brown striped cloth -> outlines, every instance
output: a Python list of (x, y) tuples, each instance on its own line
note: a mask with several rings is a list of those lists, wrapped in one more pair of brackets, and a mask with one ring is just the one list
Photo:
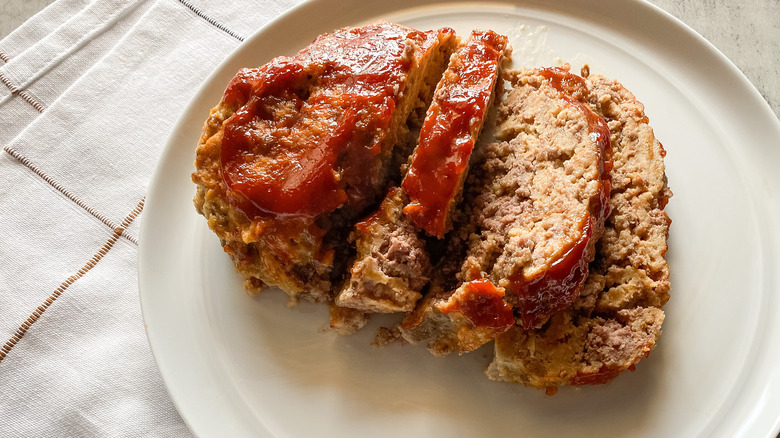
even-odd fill
[(229, 2), (198, 0), (57, 0), (0, 42), (0, 206), (0, 233), (0, 400), (0, 436), (185, 436), (189, 433), (166, 392), (146, 341), (138, 296), (136, 270), (139, 220), (149, 179), (170, 129), (207, 75), (246, 37), (301, 0), (233, 0)]

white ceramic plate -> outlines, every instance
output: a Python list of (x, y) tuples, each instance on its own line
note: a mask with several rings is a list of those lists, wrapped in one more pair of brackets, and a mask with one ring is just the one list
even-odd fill
[[(406, 0), (377, 3), (359, 0), (325, 0), (303, 4), (255, 34), (224, 62), (205, 83), (173, 131), (152, 182), (143, 218), (139, 262), (142, 305), (150, 344), (174, 402), (190, 428), (200, 436), (349, 437), (446, 437), (475, 436), (774, 437), (780, 426), (780, 304), (779, 270), (780, 178), (780, 124), (753, 86), (722, 54), (686, 26), (646, 2), (621, 0), (539, 1), (511, 4)], [(191, 204), (194, 187), (188, 179), (202, 123), (238, 67), (260, 65), (276, 55), (295, 53), (323, 31), (387, 18), (422, 29), (449, 25), (462, 34), (473, 28), (489, 28), (512, 36), (517, 63), (555, 62), (555, 58), (590, 63), (592, 72), (618, 78), (644, 102), (653, 127), (667, 150), (667, 172), (674, 195), (667, 209), (673, 219), (668, 256), (674, 287), (658, 349), (635, 370), (604, 386), (562, 389), (554, 398), (523, 386), (491, 382), (482, 373), (491, 356), (487, 347), (462, 357), (434, 358), (421, 347), (397, 345), (379, 349), (370, 345), (376, 324), (350, 338), (321, 330), (328, 323), (325, 307), (305, 305), (289, 310), (282, 292), (274, 291), (252, 300), (244, 292), (227, 256)]]

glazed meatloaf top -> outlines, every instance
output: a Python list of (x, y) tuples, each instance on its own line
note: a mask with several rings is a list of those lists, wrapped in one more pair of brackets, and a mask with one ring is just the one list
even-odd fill
[(247, 290), (256, 291), (265, 284), (280, 287), (294, 299), (300, 297), (317, 301), (329, 301), (335, 252), (344, 242), (349, 223), (358, 216), (386, 190), (394, 144), (405, 135), (407, 118), (418, 108), (427, 106), (446, 59), (455, 43), (455, 34), (449, 29), (421, 32), (392, 23), (379, 23), (358, 28), (345, 28), (321, 36), (293, 57), (280, 57), (259, 68), (241, 70), (229, 84), (219, 105), (210, 112), (198, 147), (193, 180), (198, 186), (195, 202), (197, 210), (205, 216), (241, 274), (245, 275)]
[(514, 314), (520, 326), (531, 328), (544, 324), (552, 314), (571, 305), (582, 289), (608, 210), (610, 156), (609, 131), (604, 121), (587, 106), (587, 88), (583, 79), (561, 68), (517, 71), (511, 75), (512, 89), (499, 106), (496, 139), (483, 145), (466, 186), (465, 219), (450, 238), (466, 250), (447, 252), (457, 258), (466, 253), (457, 276), (459, 283), (452, 288), (446, 279), (434, 282), (431, 293), (400, 327), (410, 342), (426, 342), (434, 354), (470, 351), (514, 326), (515, 319), (506, 316)]
[(451, 225), (450, 214), (455, 206), (468, 171), (470, 158), (493, 98), (501, 67), (508, 48), (507, 38), (492, 31), (473, 31), (467, 41), (458, 48), (451, 58), (448, 67), (439, 83), (421, 129), (419, 143), (414, 152), (409, 170), (401, 185), (411, 200), (403, 211), (414, 224), (431, 235), (442, 239)]
[(587, 79), (589, 105), (608, 122), (614, 156), (613, 185), (610, 201), (612, 212), (608, 219), (584, 288), (572, 307), (553, 316), (546, 326), (529, 330), (516, 326), (497, 338), (495, 345), (495, 358), (486, 373), (490, 379), (516, 382), (553, 391), (560, 385), (600, 384), (610, 380), (626, 369), (633, 370), (637, 362), (648, 355), (660, 334), (664, 315), (661, 308), (669, 298), (669, 269), (665, 259), (670, 221), (664, 209), (671, 194), (667, 186), (663, 159), (665, 151), (654, 135), (641, 103), (618, 82), (598, 75)]

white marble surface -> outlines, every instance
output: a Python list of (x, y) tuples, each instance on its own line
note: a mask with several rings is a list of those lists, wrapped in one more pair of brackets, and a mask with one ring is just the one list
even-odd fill
[[(710, 0), (690, 1), (668, 0), (650, 0), (655, 4), (678, 18), (700, 33), (717, 47), (739, 67), (752, 82), (767, 101), (776, 114), (780, 116), (780, 1), (776, 0)], [(0, 38), (4, 37), (28, 18), (55, 0), (1, 0), (0, 5)]]

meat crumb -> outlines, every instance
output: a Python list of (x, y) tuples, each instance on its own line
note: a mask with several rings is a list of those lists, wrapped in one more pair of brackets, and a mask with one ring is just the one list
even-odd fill
[(386, 327), (381, 327), (377, 330), (377, 334), (374, 341), (374, 345), (378, 347), (383, 347), (387, 345), (396, 343), (403, 344), (407, 343), (402, 336), (400, 331), (398, 327), (394, 327), (390, 328)]

